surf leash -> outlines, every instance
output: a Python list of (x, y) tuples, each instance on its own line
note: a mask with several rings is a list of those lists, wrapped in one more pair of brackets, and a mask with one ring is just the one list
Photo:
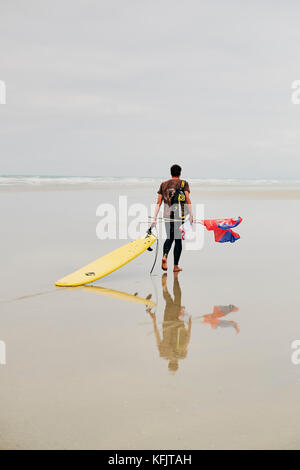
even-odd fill
[(158, 238), (157, 236), (156, 241), (155, 256), (153, 265), (150, 271), (150, 275), (151, 275), (153, 271), (156, 264), (158, 253), (158, 249), (159, 241), (158, 243)]
[[(155, 253), (154, 262), (150, 271), (150, 275), (151, 275), (155, 266), (157, 260), (158, 252), (158, 233), (155, 233), (157, 234), (153, 236), (156, 236), (156, 244)], [(147, 231), (148, 236), (149, 235), (152, 235), (152, 229), (156, 226), (154, 225), (156, 224), (152, 223)], [(148, 249), (149, 251), (153, 251), (153, 250), (150, 246)]]

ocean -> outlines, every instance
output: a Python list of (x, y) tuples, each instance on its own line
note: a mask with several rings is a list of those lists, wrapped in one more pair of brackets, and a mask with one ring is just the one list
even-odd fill
[[(26, 188), (45, 187), (73, 187), (85, 189), (86, 188), (93, 189), (107, 185), (110, 187), (130, 186), (130, 185), (147, 187), (151, 187), (159, 185), (161, 181), (167, 179), (169, 176), (155, 177), (124, 177), (102, 176), (71, 176), (49, 175), (0, 175), (0, 188), (11, 187), (22, 187)], [(287, 189), (300, 189), (300, 179), (223, 179), (186, 178), (195, 189), (223, 188), (254, 188), (260, 189), (267, 188), (278, 189), (282, 188)]]

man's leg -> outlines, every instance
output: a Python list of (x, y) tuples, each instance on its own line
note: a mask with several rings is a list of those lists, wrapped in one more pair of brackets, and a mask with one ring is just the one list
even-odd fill
[(166, 222), (165, 225), (166, 230), (167, 238), (164, 243), (163, 249), (162, 268), (163, 270), (167, 270), (167, 257), (170, 250), (173, 242), (174, 240), (174, 223), (172, 222)]
[(179, 261), (181, 255), (182, 249), (182, 241), (181, 239), (177, 239), (175, 240), (174, 255), (174, 271), (178, 271), (182, 269), (178, 267)]
[(180, 230), (179, 229), (180, 223), (176, 223), (175, 230), (175, 236), (174, 259), (174, 272), (177, 272), (182, 270), (178, 265), (182, 250), (182, 237), (181, 239), (182, 234)]

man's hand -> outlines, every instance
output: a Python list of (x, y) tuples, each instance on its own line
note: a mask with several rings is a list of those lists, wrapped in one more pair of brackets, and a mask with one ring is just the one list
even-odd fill
[(188, 210), (190, 223), (193, 224), (194, 220), (192, 212), (192, 206), (190, 196), (188, 191), (185, 191), (185, 195), (186, 199), (187, 207)]

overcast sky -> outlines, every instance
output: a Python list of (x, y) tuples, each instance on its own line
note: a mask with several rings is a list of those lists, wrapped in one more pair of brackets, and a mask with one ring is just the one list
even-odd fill
[(148, 0), (17, 0), (0, 0), (0, 79), (7, 83), (7, 105), (0, 105), (0, 174), (101, 175), (124, 176), (159, 176), (167, 174), (171, 163), (183, 164), (185, 177), (214, 178), (253, 178), (300, 177), (300, 106), (291, 103), (291, 83), (300, 78), (300, 50), (300, 1)]

